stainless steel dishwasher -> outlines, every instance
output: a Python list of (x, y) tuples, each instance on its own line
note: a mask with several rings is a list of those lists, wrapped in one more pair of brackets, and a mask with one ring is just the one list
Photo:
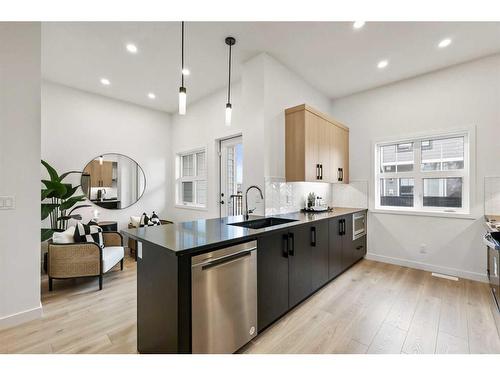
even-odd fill
[(252, 339), (257, 333), (257, 241), (252, 241), (192, 257), (192, 353), (233, 353)]

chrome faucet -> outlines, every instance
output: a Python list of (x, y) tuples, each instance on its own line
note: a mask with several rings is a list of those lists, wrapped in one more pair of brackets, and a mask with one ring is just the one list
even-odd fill
[(264, 198), (262, 191), (259, 187), (255, 185), (252, 185), (248, 187), (245, 193), (245, 220), (248, 220), (249, 218), (249, 214), (254, 212), (255, 208), (250, 210), (248, 208), (248, 192), (253, 188), (257, 189), (259, 191), (261, 199), (265, 199)]

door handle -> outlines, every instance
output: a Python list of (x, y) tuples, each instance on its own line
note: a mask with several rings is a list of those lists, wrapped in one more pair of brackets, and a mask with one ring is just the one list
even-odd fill
[(231, 255), (209, 262), (202, 266), (202, 270), (204, 270), (219, 266), (251, 255), (251, 250), (247, 250), (242, 252)]
[(316, 227), (312, 226), (314, 227), (311, 227), (311, 246), (316, 247)]
[(293, 256), (294, 256), (294, 235), (293, 233), (289, 233), (288, 238), (288, 255)]
[(289, 242), (288, 238), (288, 234), (284, 234), (283, 237), (283, 248), (282, 253), (283, 257), (288, 258), (288, 246), (289, 246), (288, 242)]

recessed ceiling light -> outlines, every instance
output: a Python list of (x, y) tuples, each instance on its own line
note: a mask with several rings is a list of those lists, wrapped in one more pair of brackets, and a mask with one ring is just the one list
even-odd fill
[(442, 40), (441, 40), (438, 45), (439, 48), (444, 48), (450, 45), (451, 44), (451, 40), (450, 38), (446, 38)]
[(181, 71), (184, 76), (186, 76), (190, 75), (190, 70), (186, 68), (183, 68), (185, 69), (181, 69), (183, 70)]
[(135, 54), (139, 51), (138, 50), (137, 46), (131, 43), (127, 44), (126, 47), (127, 51), (133, 54)]
[(109, 86), (110, 84), (110, 83), (109, 79), (105, 78), (101, 78), (100, 80), (101, 84), (105, 86)]
[(378, 68), (381, 69), (382, 69), (388, 66), (388, 60), (381, 60), (377, 65)]
[(355, 21), (353, 24), (353, 28), (356, 29), (360, 29), (365, 25), (365, 21)]
[(157, 97), (156, 96), (154, 93), (150, 92), (149, 94), (148, 92), (148, 97), (153, 100)]

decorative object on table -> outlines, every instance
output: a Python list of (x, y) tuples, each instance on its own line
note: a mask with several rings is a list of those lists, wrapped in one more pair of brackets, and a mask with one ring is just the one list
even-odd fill
[(54, 232), (64, 232), (68, 227), (68, 222), (70, 219), (81, 220), (81, 214), (74, 214), (75, 210), (85, 207), (90, 207), (90, 205), (76, 205), (85, 200), (85, 196), (81, 195), (74, 195), (79, 187), (79, 185), (75, 186), (69, 183), (62, 182), (69, 174), (80, 174), (80, 171), (70, 171), (59, 175), (53, 167), (45, 161), (41, 160), (42, 165), (46, 168), (51, 180), (41, 180), (45, 188), (41, 188), (41, 220), (50, 219), (50, 228), (41, 228), (41, 240), (45, 241), (52, 237)]
[(68, 243), (72, 232), (76, 232), (75, 227), (71, 227), (62, 233), (54, 233), (53, 239), (48, 242), (47, 271), (49, 278), (49, 290), (52, 291), (53, 287), (53, 279), (65, 279), (85, 277), (99, 277), (99, 289), (102, 290), (103, 280), (103, 274), (110, 270), (119, 263), (122, 271), (123, 269), (124, 250), (123, 243), (123, 238), (119, 232), (100, 232), (103, 239), (103, 245), (102, 249), (97, 243), (93, 242)]
[(327, 212), (331, 212), (333, 211), (333, 207), (325, 206), (313, 206), (311, 207), (302, 209), (301, 211), (303, 212), (312, 213)]
[[(129, 238), (128, 243), (128, 247), (130, 250), (130, 255), (134, 257), (137, 262), (137, 241), (133, 239)], [(137, 216), (131, 216), (130, 219), (128, 226), (129, 229), (142, 227), (141, 226), (141, 221), (142, 215), (141, 217)], [(166, 220), (160, 219), (160, 225), (172, 224), (174, 222)], [(155, 214), (155, 211), (152, 212)]]
[(149, 216), (145, 213), (143, 213), (140, 219), (139, 226), (140, 227), (161, 225), (161, 222), (154, 210), (151, 216)]
[(307, 199), (307, 204), (306, 208), (309, 208), (315, 206), (316, 194), (312, 192), (308, 194)]
[(85, 167), (82, 174), (81, 181), (82, 189), (85, 195), (91, 202), (100, 207), (107, 209), (121, 209), (129, 207), (138, 201), (144, 193), (146, 185), (146, 181), (144, 172), (137, 162), (125, 155), (114, 153), (110, 153), (100, 155), (89, 162)]
[(104, 247), (103, 234), (102, 236), (103, 230), (94, 222), (91, 221), (87, 224), (83, 224), (78, 222), (75, 229), (74, 238), (74, 242), (76, 243), (93, 242), (99, 245), (100, 249)]
[(97, 225), (104, 231), (102, 232), (117, 232), (118, 230), (118, 223), (115, 221), (101, 221), (96, 224)]

